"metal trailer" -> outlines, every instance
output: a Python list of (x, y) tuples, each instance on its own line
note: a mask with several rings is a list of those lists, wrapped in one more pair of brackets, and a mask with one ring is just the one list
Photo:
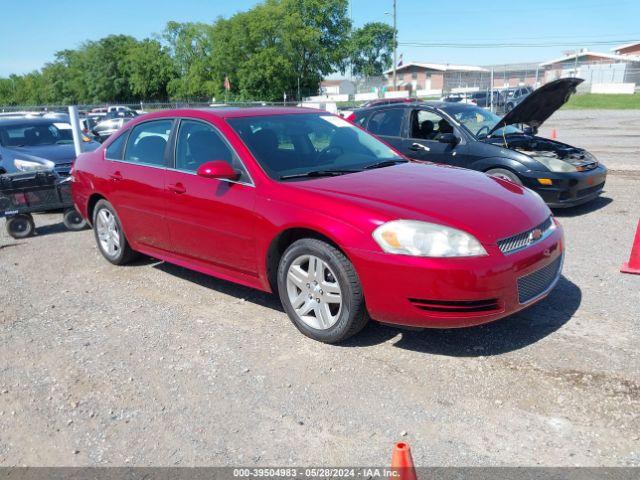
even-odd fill
[(69, 178), (61, 179), (54, 171), (38, 171), (40, 172), (17, 173), (0, 175), (0, 217), (6, 217), (6, 230), (11, 237), (18, 239), (29, 237), (35, 233), (33, 214), (57, 211), (63, 211), (63, 223), (69, 230), (76, 231), (84, 229), (88, 224), (75, 209), (71, 195), (71, 184)]

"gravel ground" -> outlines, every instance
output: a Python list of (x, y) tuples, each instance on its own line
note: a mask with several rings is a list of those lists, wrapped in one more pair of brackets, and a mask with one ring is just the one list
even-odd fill
[(591, 152), (610, 169), (640, 171), (640, 110), (559, 110), (540, 128), (540, 135), (549, 137), (554, 128), (559, 141), (575, 146), (585, 148)]
[(275, 297), (149, 259), (127, 267), (114, 267), (100, 257), (90, 231), (67, 233), (56, 214), (37, 216), (38, 236), (20, 242), (0, 233), (0, 465), (387, 465), (394, 440), (410, 441), (417, 465), (451, 465), (640, 466), (640, 277), (617, 272), (627, 258), (640, 210), (640, 174), (611, 175), (604, 197), (586, 207), (558, 213), (566, 230), (567, 254), (564, 276), (555, 291), (543, 302), (511, 318), (482, 327), (460, 330), (404, 331), (374, 323), (344, 346), (328, 346), (306, 339), (291, 325)]

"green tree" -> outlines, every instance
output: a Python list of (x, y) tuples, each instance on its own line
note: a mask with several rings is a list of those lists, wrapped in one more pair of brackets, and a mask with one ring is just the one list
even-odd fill
[(168, 83), (167, 89), (171, 97), (179, 99), (204, 98), (210, 97), (214, 91), (211, 66), (211, 34), (212, 26), (202, 23), (189, 23), (169, 22), (160, 37), (167, 47), (173, 61), (176, 74)]
[(392, 57), (394, 37), (394, 31), (392, 27), (385, 23), (379, 22), (366, 23), (363, 27), (354, 31), (351, 38), (351, 51), (350, 56), (354, 75), (362, 77), (380, 76), (387, 69), (392, 65)]
[(127, 76), (131, 93), (135, 98), (151, 100), (161, 100), (167, 98), (167, 86), (176, 76), (173, 60), (159, 42), (155, 40), (145, 39), (129, 48), (126, 60), (127, 66)]

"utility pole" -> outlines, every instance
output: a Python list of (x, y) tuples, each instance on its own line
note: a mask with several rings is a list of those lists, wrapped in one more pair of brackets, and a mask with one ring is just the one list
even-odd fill
[(393, 0), (393, 42), (394, 46), (393, 57), (393, 88), (395, 92), (397, 88), (397, 76), (396, 72), (397, 68), (397, 17), (396, 0)]

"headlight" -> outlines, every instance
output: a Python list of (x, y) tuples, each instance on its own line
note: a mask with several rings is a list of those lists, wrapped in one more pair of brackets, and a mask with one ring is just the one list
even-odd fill
[(28, 172), (44, 170), (51, 170), (55, 167), (55, 163), (51, 161), (42, 159), (44, 160), (38, 162), (29, 160), (15, 159), (14, 164), (17, 169), (21, 171)]
[(556, 158), (541, 156), (534, 156), (533, 158), (541, 163), (551, 171), (554, 172), (577, 172), (578, 170), (575, 166), (563, 160)]
[(466, 257), (487, 255), (486, 250), (475, 237), (465, 232), (441, 225), (418, 221), (406, 220), (398, 220), (385, 223), (374, 230), (373, 237), (381, 248), (387, 253), (429, 257)]

